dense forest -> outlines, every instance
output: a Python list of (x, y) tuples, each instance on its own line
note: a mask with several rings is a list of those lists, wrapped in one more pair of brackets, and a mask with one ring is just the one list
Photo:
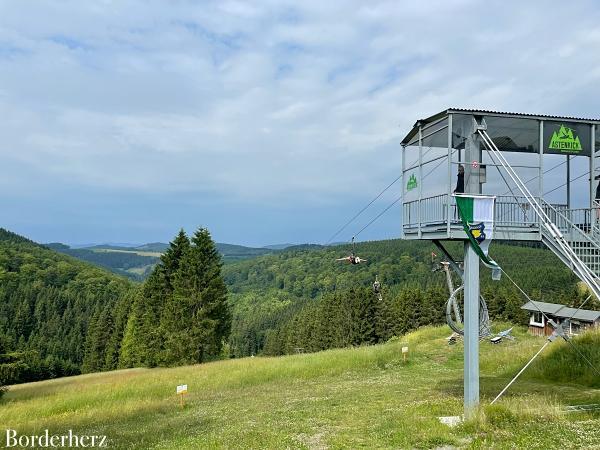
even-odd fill
[[(448, 295), (443, 273), (431, 270), (440, 261), (439, 252), (431, 243), (395, 240), (358, 243), (355, 251), (369, 263), (355, 266), (335, 260), (351, 252), (350, 246), (323, 247), (314, 245), (298, 246), (225, 265), (219, 250), (207, 230), (201, 229), (189, 237), (181, 231), (162, 255), (144, 283), (138, 284), (37, 244), (5, 230), (0, 231), (0, 382), (10, 383), (125, 367), (189, 364), (225, 357), (239, 357), (258, 354), (278, 355), (298, 351), (314, 351), (328, 348), (381, 342), (423, 325), (444, 322), (443, 308)], [(572, 273), (548, 250), (495, 243), (490, 250), (494, 257), (533, 299), (574, 305), (586, 296)], [(500, 319), (522, 324), (525, 319), (521, 306), (526, 300), (505, 276), (499, 281), (492, 281), (489, 271), (482, 267), (482, 293), (487, 301), (492, 320)], [(370, 287), (377, 275), (383, 284), (382, 300), (374, 295)], [(460, 243), (452, 243), (447, 247), (458, 260), (462, 251)], [(600, 306), (595, 300), (585, 307), (596, 308)]]
[[(345, 345), (379, 342), (422, 325), (444, 322), (444, 303), (448, 296), (444, 275), (431, 269), (440, 261), (438, 249), (428, 242), (390, 240), (359, 243), (356, 248), (357, 254), (368, 259), (368, 264), (354, 266), (334, 260), (351, 252), (350, 246), (316, 247), (308, 249), (291, 248), (283, 252), (224, 267), (224, 276), (230, 291), (230, 299), (233, 309), (233, 320), (230, 341), (232, 356), (243, 356), (260, 353), (279, 354), (301, 348), (306, 351)], [(516, 282), (535, 299), (578, 306), (586, 294), (578, 287), (578, 280), (550, 251), (540, 248), (495, 243), (492, 247), (493, 256)], [(526, 317), (520, 308), (526, 301), (516, 287), (504, 276), (501, 281), (493, 281), (489, 270), (481, 267), (481, 290), (487, 301), (491, 318), (523, 323)], [(384, 287), (383, 301), (378, 301), (369, 289), (377, 274)], [(462, 245), (452, 242), (448, 247), (455, 259), (460, 260)], [(344, 339), (331, 337), (333, 331), (344, 334)], [(600, 307), (598, 303), (588, 303), (588, 308)], [(365, 334), (365, 325), (371, 331)]]
[[(110, 315), (114, 325), (112, 333), (116, 334), (128, 314), (128, 305), (135, 290), (132, 284), (124, 279), (46, 248), (8, 231), (0, 228), (0, 377), (5, 384), (75, 374), (79, 373), (86, 363), (87, 351), (85, 344), (90, 323), (102, 315)], [(111, 340), (107, 348), (107, 354), (118, 355), (120, 342)]]
[(181, 232), (164, 254), (146, 283), (138, 285), (103, 270), (47, 248), (0, 228), (0, 385), (117, 368), (146, 365), (174, 365), (203, 361), (219, 355), (230, 330), (230, 314), (227, 302), (227, 289), (221, 275), (221, 259), (207, 230), (199, 229), (190, 240)]

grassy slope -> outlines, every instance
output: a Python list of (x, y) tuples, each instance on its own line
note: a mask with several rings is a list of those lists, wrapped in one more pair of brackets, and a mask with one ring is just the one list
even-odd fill
[[(490, 408), (475, 421), (451, 430), (437, 421), (438, 415), (460, 415), (462, 408), (462, 345), (448, 346), (443, 338), (449, 334), (446, 327), (427, 327), (389, 344), (275, 358), (247, 358), (172, 369), (139, 369), (87, 375), (11, 387), (0, 410), (0, 424), (30, 434), (48, 428), (52, 434), (71, 429), (80, 434), (108, 434), (113, 448), (327, 448), (436, 447), (446, 445), (477, 448), (600, 448), (600, 415), (596, 413), (561, 413), (560, 405), (600, 402), (600, 391), (571, 383), (562, 385), (527, 379), (517, 382), (499, 407)], [(494, 346), (484, 341), (481, 348), (481, 389), (484, 402), (488, 402), (536, 349), (542, 345), (543, 340), (517, 331), (518, 340)], [(190, 390), (186, 407), (180, 410), (174, 391), (176, 384), (187, 383)], [(402, 364), (400, 348), (407, 342), (411, 349), (410, 363)]]

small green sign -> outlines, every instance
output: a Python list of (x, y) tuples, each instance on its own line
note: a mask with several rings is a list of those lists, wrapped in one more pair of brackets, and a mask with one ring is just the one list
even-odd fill
[(412, 174), (409, 179), (407, 183), (407, 190), (409, 191), (413, 189), (417, 188), (418, 185), (416, 177), (414, 174)]
[(562, 124), (557, 132), (556, 129), (553, 134), (548, 148), (550, 149), (559, 150), (564, 153), (578, 153), (582, 151), (582, 146), (579, 137), (575, 134), (573, 129), (569, 128)]

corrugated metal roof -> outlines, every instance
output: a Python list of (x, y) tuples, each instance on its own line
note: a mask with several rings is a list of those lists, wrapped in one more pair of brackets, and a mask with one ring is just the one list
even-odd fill
[(535, 301), (531, 301), (521, 307), (521, 309), (524, 309), (532, 311), (541, 311), (548, 314), (554, 314), (562, 308), (564, 307), (564, 305)]
[(578, 310), (575, 308), (565, 307), (559, 310), (559, 317), (566, 318), (570, 318), (587, 321), (593, 322), (599, 318), (600, 318), (600, 311), (584, 310), (582, 309)]
[(513, 112), (497, 111), (476, 109), (454, 108), (449, 108), (445, 111), (448, 113), (454, 112), (465, 113), (469, 113), (489, 115), (491, 114), (498, 115), (503, 115), (523, 117), (531, 118), (550, 119), (557, 119), (575, 121), (595, 122), (600, 122), (600, 118), (588, 118), (568, 116), (551, 115)]
[(405, 145), (415, 136), (418, 131), (418, 125), (420, 124), (424, 125), (433, 122), (450, 113), (468, 114), (483, 115), (491, 115), (531, 119), (546, 120), (562, 120), (576, 122), (593, 123), (600, 124), (600, 118), (585, 118), (569, 116), (565, 116), (541, 114), (510, 112), (486, 110), (480, 109), (456, 108), (449, 108), (438, 113), (423, 119), (417, 120), (408, 134), (403, 139), (400, 144)]
[(589, 322), (594, 322), (600, 318), (600, 311), (597, 311), (573, 308), (558, 304), (535, 301), (531, 301), (521, 307), (521, 309), (535, 312), (541, 310), (546, 314), (550, 314), (556, 317), (588, 321)]

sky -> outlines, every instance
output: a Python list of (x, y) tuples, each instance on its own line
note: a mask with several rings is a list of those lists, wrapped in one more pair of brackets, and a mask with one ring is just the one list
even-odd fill
[[(100, 1), (0, 1), (0, 225), (40, 242), (91, 243), (139, 243), (171, 240), (181, 227), (191, 231), (200, 226), (208, 227), (216, 241), (258, 246), (280, 243), (324, 242), (401, 172), (400, 142), (416, 120), (451, 107), (459, 107), (589, 117), (600, 117), (600, 5), (593, 1), (405, 1), (374, 2)], [(400, 207), (396, 205), (358, 236), (361, 240), (400, 237)], [(334, 240), (346, 241), (400, 195), (398, 182)]]

